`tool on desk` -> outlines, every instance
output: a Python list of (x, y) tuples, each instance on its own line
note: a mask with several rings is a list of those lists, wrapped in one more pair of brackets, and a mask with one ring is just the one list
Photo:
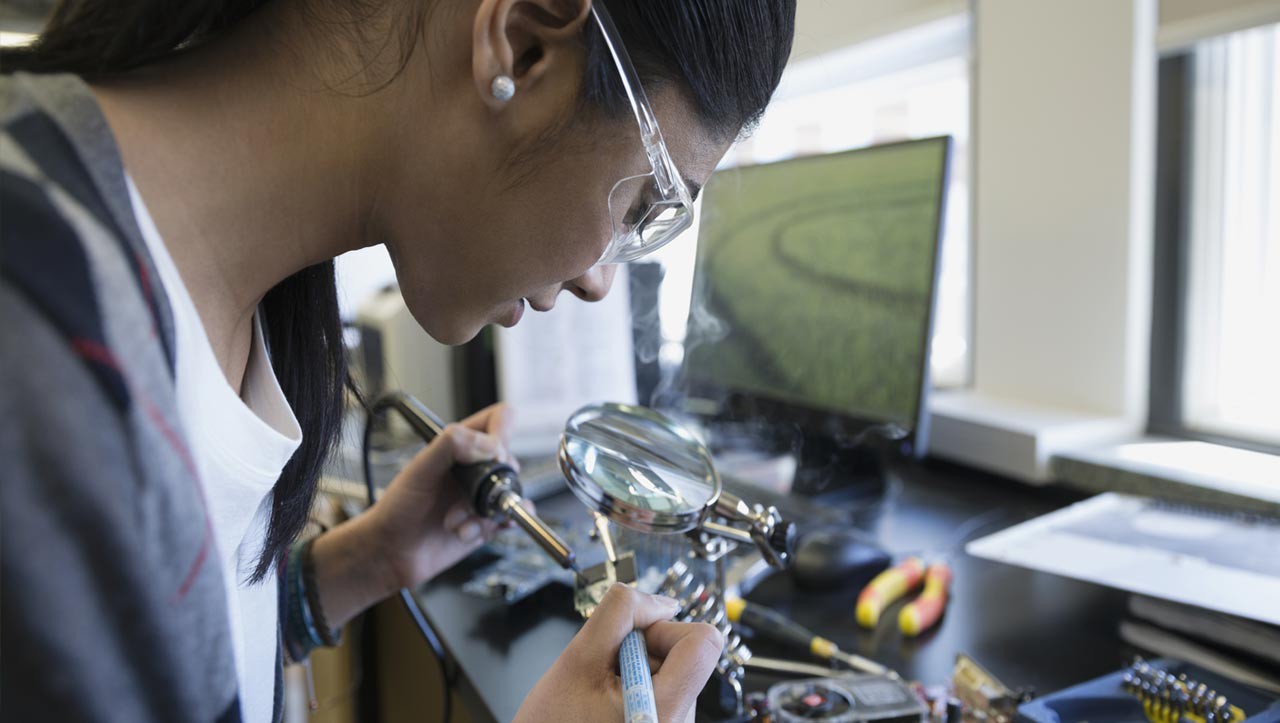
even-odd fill
[(940, 618), (947, 603), (952, 574), (950, 567), (942, 563), (934, 563), (929, 566), (924, 577), (924, 591), (902, 609), (899, 616), (899, 627), (901, 632), (908, 637), (917, 636), (934, 625)]
[(1184, 674), (1176, 676), (1164, 669), (1139, 659), (1124, 674), (1121, 683), (1122, 688), (1141, 702), (1144, 712), (1151, 723), (1181, 723), (1184, 719), (1196, 723), (1231, 723), (1244, 720), (1245, 714), (1239, 707), (1231, 704), (1226, 696)]
[(769, 687), (760, 717), (767, 723), (800, 723), (812, 721), (828, 723), (922, 723), (927, 720), (928, 709), (912, 689), (897, 679), (884, 676), (847, 676), (838, 678), (818, 678), (785, 682)]
[(1156, 626), (1125, 620), (1119, 624), (1119, 639), (1137, 648), (1172, 659), (1194, 661), (1198, 667), (1223, 677), (1274, 695), (1280, 695), (1280, 677), (1257, 661), (1231, 654), (1220, 638), (1214, 638), (1208, 630), (1200, 631), (1206, 635), (1202, 643)]
[(861, 592), (857, 602), (856, 615), (858, 623), (865, 628), (874, 628), (878, 623), (883, 610), (891, 604), (919, 586), (924, 576), (925, 564), (919, 557), (910, 557), (897, 565), (877, 575)]
[(1033, 700), (1017, 707), (1018, 723), (1051, 723), (1085, 719), (1118, 723), (1272, 723), (1280, 719), (1280, 700), (1189, 663), (1170, 659), (1148, 660), (1139, 659), (1127, 668)]
[(803, 649), (821, 659), (841, 663), (852, 670), (896, 677), (895, 673), (880, 664), (859, 655), (843, 652), (835, 643), (812, 632), (775, 610), (740, 598), (729, 598), (726, 602), (726, 611), (730, 621), (750, 629), (757, 635), (775, 642)]
[(772, 673), (780, 673), (799, 676), (836, 678), (848, 676), (849, 672), (844, 669), (838, 669), (812, 663), (804, 663), (791, 660), (758, 656), (752, 656), (745, 664), (745, 668)]
[[(989, 510), (969, 518), (958, 526), (947, 542), (935, 548), (917, 553), (899, 565), (902, 575), (884, 574), (865, 589), (859, 600), (858, 619), (865, 627), (875, 627), (883, 610), (895, 600), (923, 583), (924, 591), (900, 611), (898, 618), (899, 629), (906, 637), (914, 637), (932, 628), (941, 618), (949, 599), (953, 573), (946, 561), (951, 559), (974, 533), (1008, 516), (1008, 512), (997, 508)], [(925, 567), (921, 561), (926, 558), (933, 560)]]

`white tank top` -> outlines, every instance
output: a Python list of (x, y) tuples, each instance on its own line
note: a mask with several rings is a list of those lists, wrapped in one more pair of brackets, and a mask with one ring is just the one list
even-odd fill
[(223, 574), (244, 723), (269, 723), (273, 712), (278, 632), (277, 582), (274, 570), (259, 583), (250, 585), (247, 581), (259, 559), (271, 513), (272, 490), (283, 469), (301, 442), (301, 428), (279, 385), (268, 359), (259, 318), (254, 316), (252, 345), (239, 396), (231, 387), (219, 365), (191, 297), (131, 177), (126, 179), (136, 219), (169, 300), (175, 328), (177, 409), (200, 476)]

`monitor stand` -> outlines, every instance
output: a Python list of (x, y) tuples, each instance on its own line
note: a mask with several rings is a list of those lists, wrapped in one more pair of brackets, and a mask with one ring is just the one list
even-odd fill
[(797, 452), (797, 467), (792, 486), (792, 493), (805, 496), (821, 502), (842, 506), (859, 507), (876, 503), (883, 498), (887, 488), (889, 476), (887, 455), (891, 453), (887, 446), (872, 440), (851, 447), (828, 435), (804, 434)]

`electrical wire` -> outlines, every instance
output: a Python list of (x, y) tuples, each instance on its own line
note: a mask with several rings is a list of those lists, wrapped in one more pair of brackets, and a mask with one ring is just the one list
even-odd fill
[[(366, 421), (362, 443), (362, 463), (364, 480), (369, 506), (375, 504), (376, 496), (371, 459), (372, 433), (375, 420), (380, 413), (387, 409), (393, 409), (403, 415), (420, 434), (429, 443), (444, 425), (425, 408), (410, 411), (405, 408), (402, 396), (393, 392), (381, 396), (366, 408)], [(421, 607), (408, 588), (401, 588), (399, 594), (402, 604), (440, 664), (442, 693), (441, 717), (442, 723), (449, 723), (452, 711), (452, 685), (448, 671), (447, 656), (439, 637), (426, 619)], [(427, 413), (429, 421), (435, 424), (435, 430), (422, 428), (422, 420), (412, 419), (413, 411)], [(427, 431), (432, 432), (429, 439)]]

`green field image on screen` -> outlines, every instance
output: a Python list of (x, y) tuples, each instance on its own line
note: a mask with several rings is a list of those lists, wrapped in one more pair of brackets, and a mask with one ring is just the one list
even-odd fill
[(922, 384), (948, 142), (941, 138), (717, 172), (707, 188), (703, 206), (685, 372), (695, 381), (864, 419), (894, 422), (910, 429), (916, 418)]

